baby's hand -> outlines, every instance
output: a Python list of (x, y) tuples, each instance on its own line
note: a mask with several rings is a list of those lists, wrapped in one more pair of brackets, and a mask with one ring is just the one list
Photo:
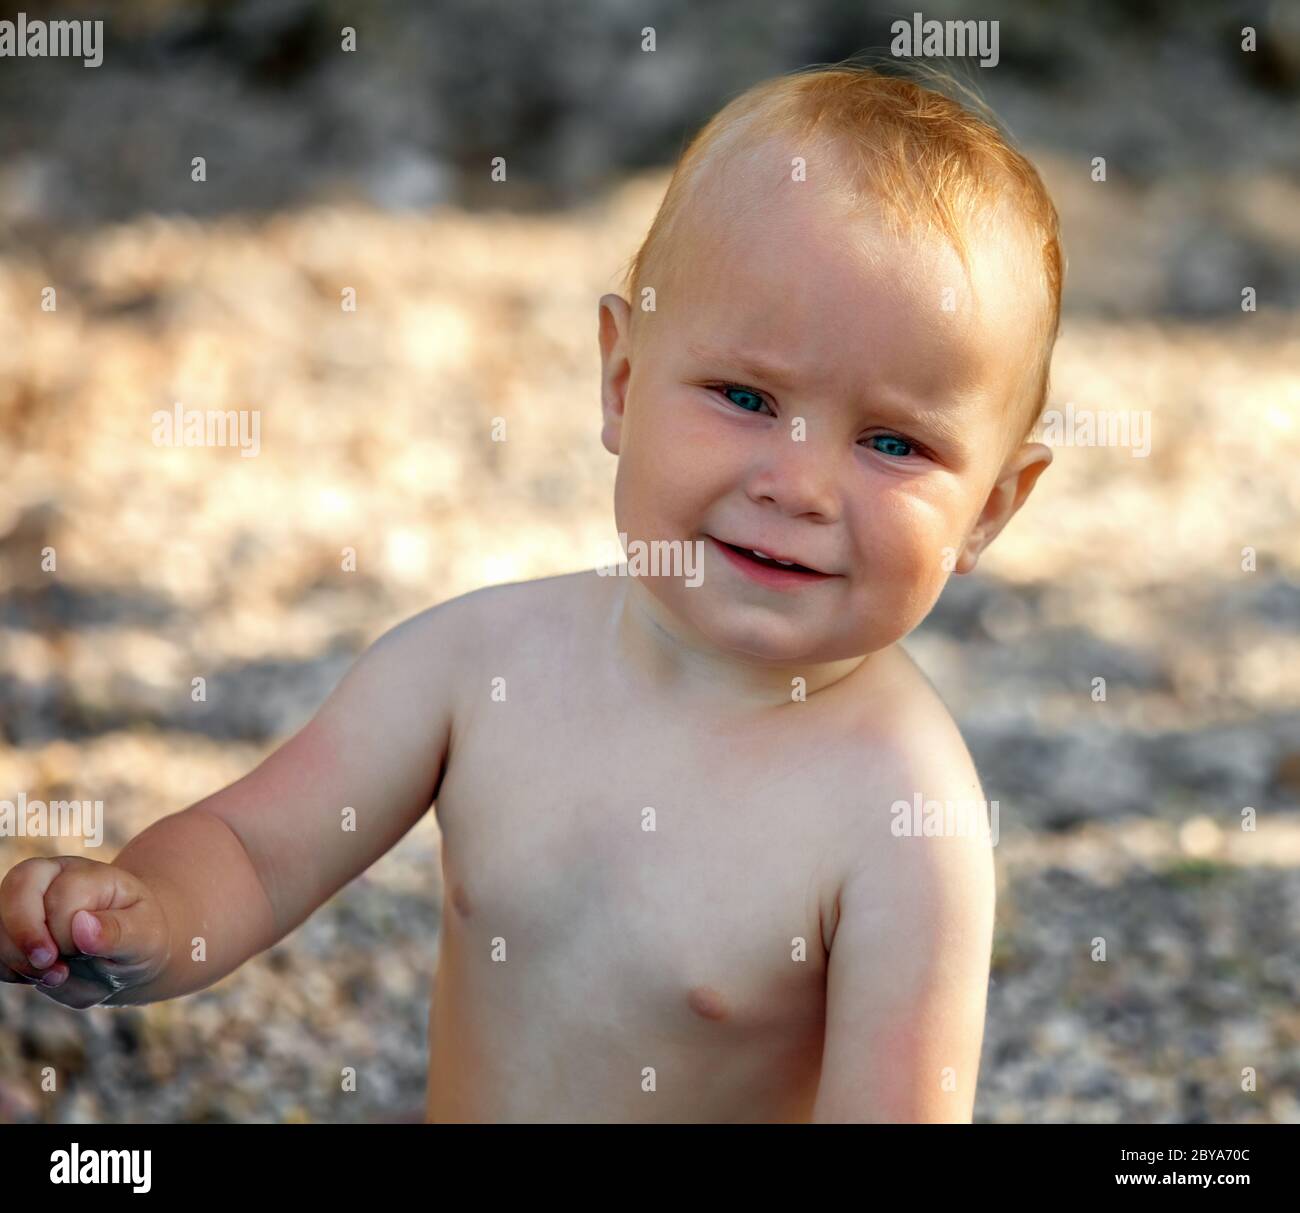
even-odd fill
[(131, 872), (109, 864), (73, 856), (28, 859), (13, 867), (0, 882), (0, 981), (31, 983), (54, 1001), (77, 1010), (98, 1005), (122, 989), (150, 982), (167, 964), (170, 948), (166, 917), (158, 895)]

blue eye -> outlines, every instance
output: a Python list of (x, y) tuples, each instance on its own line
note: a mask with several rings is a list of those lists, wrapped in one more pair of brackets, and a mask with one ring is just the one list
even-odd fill
[[(730, 402), (747, 411), (758, 412), (766, 403), (762, 397), (753, 392), (738, 386), (729, 385), (716, 389), (723, 393)], [(748, 399), (736, 400), (728, 393), (736, 393), (742, 397)]]
[(913, 444), (898, 436), (886, 434), (874, 436), (867, 441), (871, 444), (875, 444), (874, 449), (892, 457), (905, 457), (915, 452)]

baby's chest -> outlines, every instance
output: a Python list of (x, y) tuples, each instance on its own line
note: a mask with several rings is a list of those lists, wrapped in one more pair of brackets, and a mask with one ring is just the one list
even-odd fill
[(823, 838), (790, 787), (742, 788), (681, 759), (669, 767), (589, 753), (570, 763), (554, 763), (555, 747), (536, 737), (495, 756), (462, 752), (439, 794), (447, 923), (469, 961), (504, 962), (536, 991), (561, 981), (566, 1005), (607, 1006), (612, 1017), (657, 1006), (687, 1023), (712, 1020), (752, 1026), (788, 1026), (792, 1018), (815, 1016), (822, 1005), (826, 960), (822, 934), (827, 884)]

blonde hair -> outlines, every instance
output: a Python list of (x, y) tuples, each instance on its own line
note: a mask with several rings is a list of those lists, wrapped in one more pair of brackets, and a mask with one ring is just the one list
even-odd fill
[(909, 72), (937, 86), (959, 89), (973, 109), (915, 79), (886, 75), (864, 64), (848, 63), (803, 69), (755, 85), (729, 102), (695, 135), (681, 155), (647, 236), (624, 270), (623, 287), (634, 305), (645, 280), (674, 264), (674, 237), (706, 172), (773, 137), (788, 137), (799, 145), (829, 148), (840, 171), (831, 190), (857, 212), (874, 207), (892, 231), (937, 232), (948, 241), (969, 273), (968, 235), (1005, 206), (1041, 249), (1042, 284), (1046, 298), (1039, 356), (1034, 367), (1034, 407), (1021, 439), (1033, 429), (1047, 399), (1051, 354), (1059, 328), (1064, 265), (1057, 212), (1034, 166), (1008, 142), (988, 107), (974, 93), (937, 68), (911, 63)]

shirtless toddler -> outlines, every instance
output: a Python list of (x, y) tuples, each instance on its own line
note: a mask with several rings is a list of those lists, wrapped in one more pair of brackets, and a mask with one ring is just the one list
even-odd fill
[(913, 804), (983, 803), (978, 777), (957, 726), (899, 642), (927, 616), (951, 572), (968, 574), (1050, 463), (1050, 449), (1027, 439), (1043, 405), (1059, 307), (1061, 261), (1055, 212), (1034, 169), (979, 117), (920, 84), (844, 67), (795, 73), (759, 85), (727, 105), (687, 148), (624, 286), (598, 302), (603, 445), (619, 458), (613, 516), (625, 543), (698, 558), (698, 577), (670, 568), (613, 577), (596, 570), (479, 590), (420, 613), (376, 640), (306, 726), (240, 781), (142, 831), (110, 865), (70, 856), (25, 860), (0, 883), (0, 974), (71, 1008), (144, 1004), (206, 988), (279, 940), (392, 847), (433, 804), (442, 835), (443, 918), (429, 1022), (429, 1122), (969, 1122), (975, 1100), (993, 931), (994, 869), (988, 831), (916, 830)]

